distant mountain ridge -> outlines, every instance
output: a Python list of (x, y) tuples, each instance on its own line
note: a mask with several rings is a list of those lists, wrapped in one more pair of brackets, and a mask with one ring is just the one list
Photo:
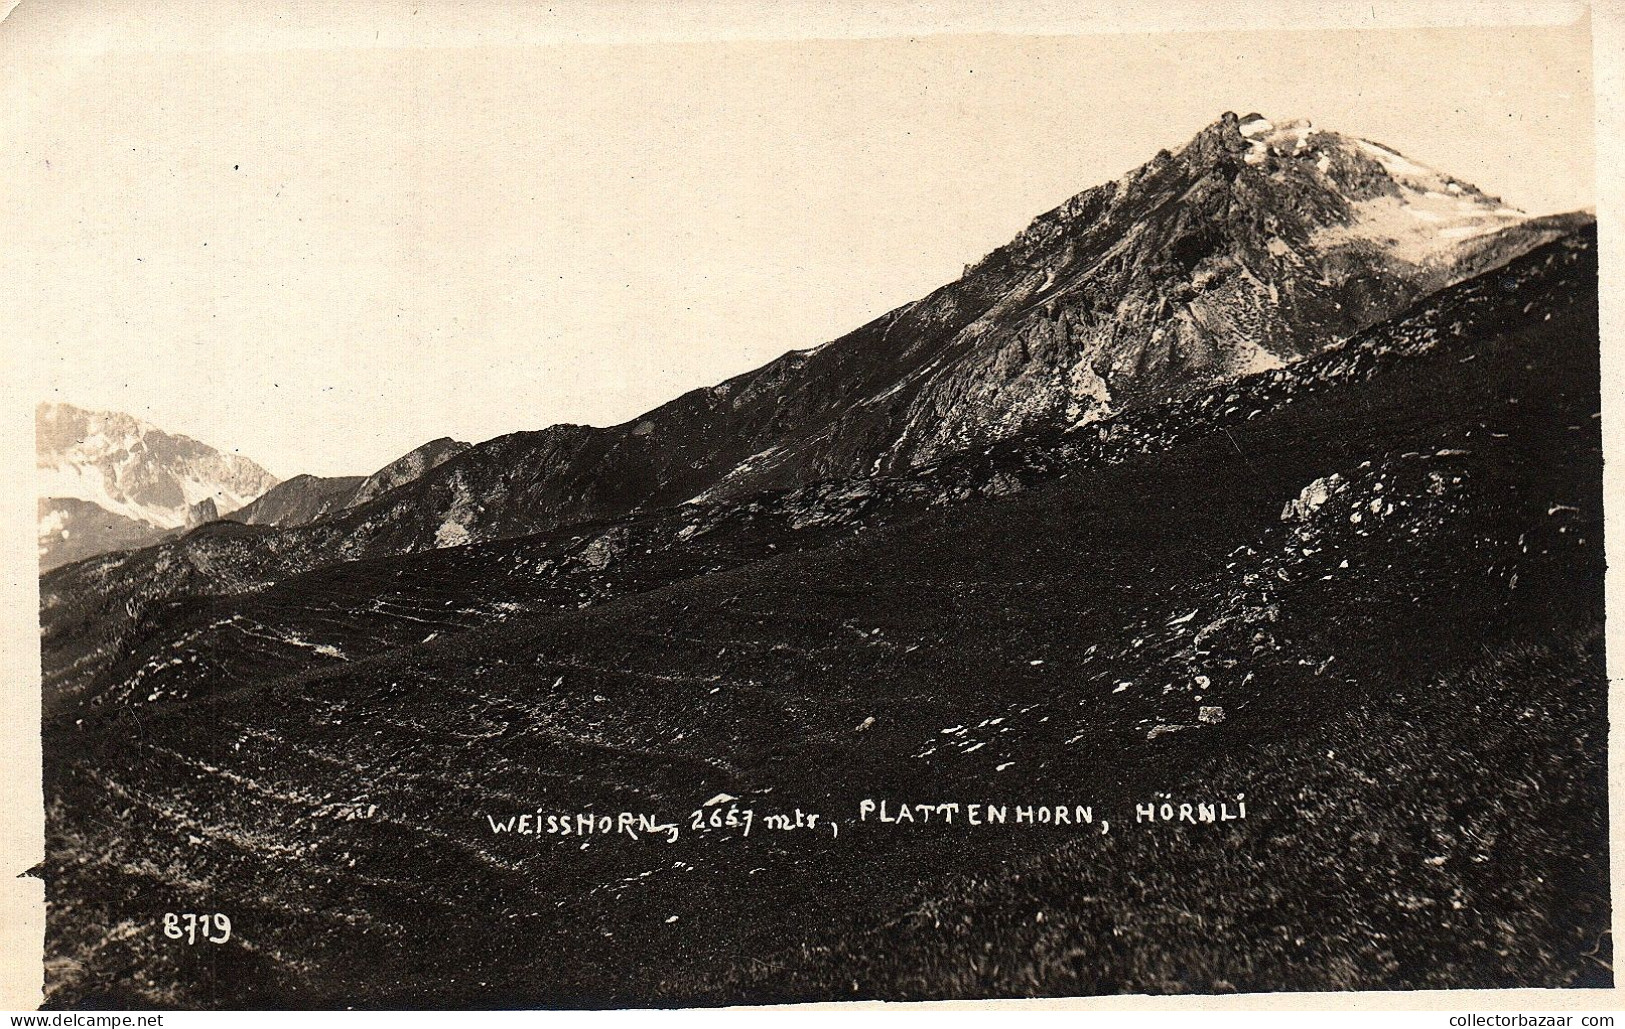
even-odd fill
[(469, 448), (470, 444), (444, 437), (421, 445), (368, 476), (324, 477), (303, 474), (282, 482), (249, 459), (220, 451), (120, 412), (90, 411), (62, 403), (41, 403), (36, 409), (39, 545), (42, 572), (96, 555), (155, 545), (175, 535), (222, 518), (253, 525), (288, 527), (315, 522), (398, 488)]
[(242, 506), (276, 484), (277, 478), (246, 457), (225, 453), (183, 435), (170, 433), (127, 414), (86, 410), (64, 403), (41, 403), (36, 410), (36, 491), (40, 501), (39, 545), (42, 569), (108, 550), (153, 543), (169, 531), (190, 527)]

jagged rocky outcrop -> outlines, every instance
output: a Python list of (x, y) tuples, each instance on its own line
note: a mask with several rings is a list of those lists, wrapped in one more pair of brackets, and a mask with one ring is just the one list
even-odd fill
[(213, 498), (205, 498), (192, 506), (188, 509), (185, 528), (193, 528), (218, 519), (220, 515), (218, 507)]

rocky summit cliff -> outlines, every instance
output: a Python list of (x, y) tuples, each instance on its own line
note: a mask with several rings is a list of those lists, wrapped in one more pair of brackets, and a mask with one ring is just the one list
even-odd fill
[[(282, 575), (334, 562), (453, 546), (687, 502), (710, 502), (817, 481), (896, 472), (965, 448), (1024, 435), (1075, 428), (1316, 354), (1441, 287), (1497, 265), (1578, 227), (1584, 216), (1532, 219), (1452, 176), (1429, 170), (1378, 144), (1297, 123), (1227, 113), (1175, 152), (1163, 151), (1135, 171), (1072, 197), (943, 287), (821, 347), (796, 352), (713, 387), (696, 390), (627, 423), (607, 428), (566, 425), (504, 436), (470, 448), (405, 485), (354, 507), (330, 506), (317, 521), (275, 535), (203, 533), (166, 546), (170, 552), (151, 559), (169, 578), (146, 592), (250, 590)], [(98, 566), (94, 576), (105, 582), (117, 569)]]
[(188, 437), (170, 433), (123, 413), (87, 411), (64, 403), (42, 403), (36, 409), (36, 483), (39, 500), (39, 542), (41, 567), (47, 569), (97, 553), (153, 542), (169, 531), (193, 526), (241, 507), (279, 481), (262, 467), (240, 455), (224, 453)]

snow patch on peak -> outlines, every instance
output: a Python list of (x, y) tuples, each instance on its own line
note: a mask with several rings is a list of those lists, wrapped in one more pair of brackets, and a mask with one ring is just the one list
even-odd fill
[[(1354, 243), (1378, 248), (1400, 260), (1419, 265), (1430, 264), (1455, 254), (1462, 240), (1494, 232), (1525, 220), (1528, 215), (1451, 178), (1417, 163), (1391, 149), (1371, 141), (1334, 135), (1332, 144), (1343, 160), (1380, 168), (1394, 186), (1375, 196), (1368, 194), (1352, 203), (1352, 222), (1320, 230), (1314, 237), (1315, 244), (1335, 246)], [(1325, 147), (1316, 166), (1337, 187), (1343, 180), (1343, 165), (1333, 168)]]
[(1396, 258), (1415, 264), (1425, 264), (1453, 253), (1460, 240), (1502, 229), (1524, 220), (1522, 212), (1483, 203), (1463, 202), (1463, 198), (1439, 196), (1435, 199), (1424, 193), (1403, 191), (1398, 195), (1383, 195), (1355, 203), (1353, 223), (1324, 229), (1313, 238), (1314, 244), (1335, 246), (1348, 243), (1360, 242), (1382, 248)]
[(1305, 118), (1296, 118), (1281, 122), (1272, 122), (1266, 119), (1261, 118), (1242, 129), (1242, 134), (1282, 149), (1291, 148), (1297, 151), (1307, 145), (1308, 137), (1317, 131), (1310, 120)]
[(1411, 161), (1395, 151), (1373, 142), (1361, 139), (1355, 141), (1361, 150), (1381, 164), (1391, 177), (1416, 179), (1426, 182), (1444, 178), (1439, 173)]
[(1296, 156), (1315, 145), (1311, 138), (1319, 133), (1310, 119), (1297, 118), (1282, 122), (1274, 122), (1260, 115), (1253, 115), (1239, 125), (1238, 130), (1249, 146), (1242, 158), (1249, 164), (1262, 164), (1272, 150), (1290, 156)]

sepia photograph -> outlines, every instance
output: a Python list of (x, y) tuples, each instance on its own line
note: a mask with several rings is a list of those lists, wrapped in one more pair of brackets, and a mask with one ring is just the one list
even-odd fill
[(37, 527), (33, 553), (14, 524), (5, 746), (35, 786), (7, 793), (11, 898), (32, 889), (39, 933), (14, 947), (11, 1005), (56, 1011), (659, 1009), (827, 1003), (1201, 997), (1539, 990), (1613, 1007), (1602, 339), (1593, 12), (1581, 3), (1322, 5), (1054, 12), (748, 5), (29, 4), (4, 22), (8, 424), (22, 428), (9, 500)]

